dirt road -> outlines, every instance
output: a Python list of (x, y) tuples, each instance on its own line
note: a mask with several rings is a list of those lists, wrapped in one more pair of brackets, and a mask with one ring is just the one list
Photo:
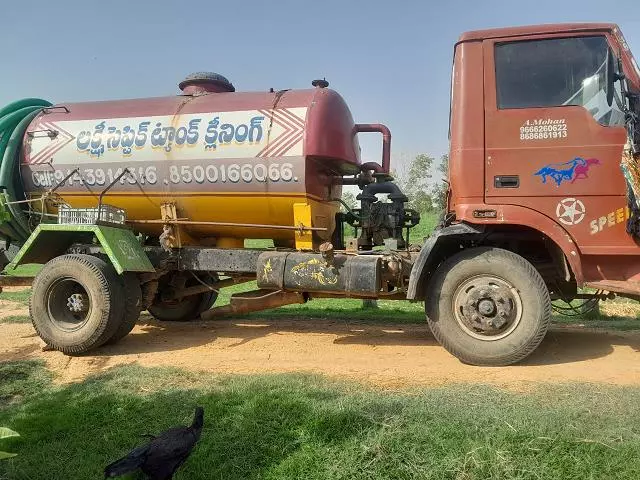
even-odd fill
[[(486, 368), (464, 365), (439, 346), (430, 334), (425, 324), (406, 325), (318, 320), (231, 320), (185, 323), (160, 323), (146, 316), (130, 335), (118, 344), (101, 348), (92, 354), (79, 357), (68, 357), (58, 352), (42, 352), (42, 344), (29, 323), (0, 323), (0, 361), (42, 358), (61, 382), (75, 381), (117, 365), (137, 362), (144, 366), (173, 366), (206, 372), (232, 373), (310, 372), (355, 379), (388, 388), (463, 382), (488, 383), (518, 389), (537, 382), (593, 382), (640, 385), (640, 332), (608, 332), (579, 328), (553, 328), (537, 351), (524, 364), (502, 368)], [(27, 314), (25, 307), (2, 301), (0, 316)]]

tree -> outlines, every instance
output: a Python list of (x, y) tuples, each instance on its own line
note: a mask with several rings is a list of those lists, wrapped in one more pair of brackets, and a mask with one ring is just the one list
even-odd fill
[(449, 158), (448, 154), (443, 154), (437, 167), (437, 171), (441, 174), (442, 178), (433, 188), (431, 194), (434, 205), (438, 212), (444, 211), (447, 207), (446, 202), (447, 193), (449, 185), (448, 180)]
[(401, 189), (409, 198), (408, 206), (422, 213), (432, 211), (433, 209), (433, 202), (429, 180), (432, 178), (431, 171), (434, 159), (430, 156), (426, 154), (418, 154), (412, 159), (407, 168), (394, 172), (397, 183)]
[[(349, 208), (356, 208), (358, 204), (356, 197), (353, 192), (344, 190), (343, 191), (341, 199)], [(341, 205), (341, 211), (346, 212), (347, 210), (344, 205)]]

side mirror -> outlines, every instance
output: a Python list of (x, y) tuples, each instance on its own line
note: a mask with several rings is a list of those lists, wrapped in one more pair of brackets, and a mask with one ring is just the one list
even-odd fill
[[(623, 81), (625, 77), (622, 66), (622, 60), (614, 55), (610, 49), (607, 59), (606, 78), (607, 88), (606, 97), (608, 106), (612, 106), (614, 95), (616, 81)], [(620, 86), (624, 89), (624, 83)]]
[(617, 73), (616, 62), (613, 54), (610, 49), (607, 56), (606, 77), (606, 83), (607, 87), (606, 92), (606, 98), (608, 106), (611, 107), (613, 103), (615, 84), (617, 77)]

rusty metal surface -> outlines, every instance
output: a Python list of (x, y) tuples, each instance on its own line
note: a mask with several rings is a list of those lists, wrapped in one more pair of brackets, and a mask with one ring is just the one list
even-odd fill
[(253, 280), (253, 277), (241, 276), (243, 277), (234, 277), (217, 281), (209, 285), (201, 284), (190, 287), (175, 290), (166, 296), (166, 300), (170, 300), (181, 299), (185, 297), (207, 292), (214, 291), (218, 292), (219, 289)]
[(290, 304), (301, 304), (306, 302), (307, 298), (304, 294), (297, 292), (292, 292), (261, 290), (256, 290), (232, 295), (229, 305), (214, 308), (201, 314), (201, 318), (205, 320), (225, 315), (234, 314), (242, 314), (274, 308)]
[(383, 138), (383, 146), (381, 167), (371, 162), (364, 164), (364, 168), (375, 170), (378, 173), (390, 173), (390, 160), (391, 134), (389, 128), (382, 124), (356, 124), (354, 127), (354, 133), (364, 133), (377, 132), (382, 134)]
[(224, 249), (201, 247), (186, 247), (177, 252), (178, 260), (177, 268), (181, 270), (206, 271), (237, 273), (248, 273), (255, 274), (259, 255), (263, 252), (262, 250), (242, 249)]
[(332, 262), (328, 264), (321, 254), (276, 252), (265, 252), (259, 256), (257, 268), (257, 279), (259, 288), (274, 289), (282, 289), (309, 292), (339, 292), (345, 295), (355, 294), (370, 297), (377, 297), (381, 289), (381, 257), (372, 255), (361, 256), (335, 255)]
[[(314, 292), (309, 294), (310, 300), (318, 298), (334, 298), (338, 299), (340, 298), (344, 299), (346, 297), (354, 299), (361, 299), (365, 300), (374, 298), (368, 295), (359, 295), (355, 293), (343, 294), (338, 293), (320, 292)], [(395, 291), (391, 293), (381, 293), (375, 297), (376, 300), (406, 300), (406, 293), (403, 291)]]
[(188, 225), (222, 226), (227, 227), (260, 228), (282, 230), (313, 231), (326, 231), (329, 229), (322, 227), (312, 227), (303, 225), (299, 226), (272, 225), (268, 224), (235, 223), (225, 222), (200, 221), (178, 220), (146, 219), (148, 220), (127, 220), (127, 223), (136, 224), (165, 224)]
[(604, 280), (588, 282), (584, 286), (591, 288), (623, 294), (640, 295), (640, 282), (628, 281)]

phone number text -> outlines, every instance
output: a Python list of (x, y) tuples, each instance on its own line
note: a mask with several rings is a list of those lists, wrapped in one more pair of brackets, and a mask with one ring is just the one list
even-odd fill
[[(238, 183), (297, 182), (298, 178), (294, 176), (292, 163), (272, 163), (268, 164), (260, 163), (245, 164), (213, 165), (170, 165), (165, 175), (160, 175), (157, 166), (129, 167), (129, 174), (122, 176), (118, 182), (122, 185), (127, 184), (154, 185), (161, 183), (166, 185), (173, 184)], [(69, 186), (85, 184), (91, 186), (105, 186), (111, 184), (123, 172), (123, 168), (83, 168), (65, 181)], [(36, 187), (53, 187), (61, 183), (74, 169), (56, 169), (49, 171), (32, 171), (32, 181)]]

